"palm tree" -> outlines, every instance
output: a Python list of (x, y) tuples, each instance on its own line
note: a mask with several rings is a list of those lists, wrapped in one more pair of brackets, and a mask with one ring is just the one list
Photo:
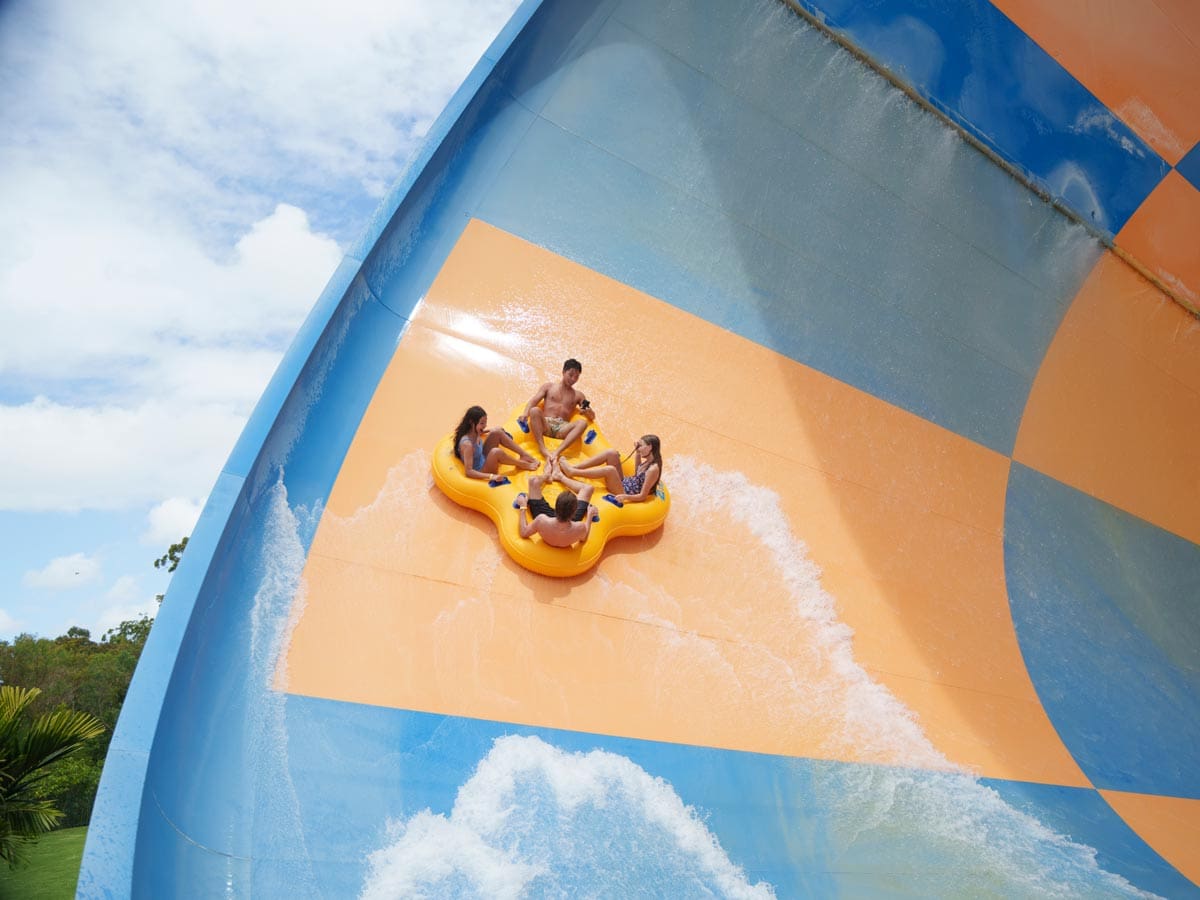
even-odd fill
[(86, 741), (102, 733), (105, 727), (97, 718), (85, 713), (64, 709), (44, 714), (30, 721), (25, 713), (41, 692), (38, 688), (24, 688), (5, 685), (0, 687), (0, 858), (13, 866), (20, 860), (26, 844), (52, 829), (62, 815), (52, 801), (38, 796), (38, 785), (46, 776), (50, 765), (79, 751)]

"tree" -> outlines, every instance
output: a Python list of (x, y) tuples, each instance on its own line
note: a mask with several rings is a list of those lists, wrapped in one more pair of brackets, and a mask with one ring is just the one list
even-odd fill
[[(57, 826), (87, 825), (109, 743), (137, 663), (154, 621), (146, 615), (138, 619), (125, 621), (107, 631), (99, 641), (93, 641), (89, 630), (75, 626), (58, 638), (48, 639), (22, 633), (10, 642), (0, 640), (0, 684), (35, 690), (24, 709), (27, 717), (73, 710), (92, 716), (103, 726), (77, 753), (54, 761), (32, 787), (33, 799), (50, 802), (62, 814)], [(188, 540), (184, 538), (154, 564), (174, 572)]]
[(0, 680), (9, 685), (40, 689), (28, 712), (35, 715), (67, 708), (91, 714), (105, 726), (105, 732), (90, 740), (77, 755), (54, 763), (35, 790), (39, 799), (51, 800), (63, 814), (58, 827), (87, 825), (111, 735), (153, 620), (146, 617), (123, 622), (107, 632), (98, 644), (75, 629), (53, 640), (22, 634), (11, 642), (0, 641)]
[(42, 691), (38, 689), (2, 685), (0, 689), (0, 857), (12, 866), (22, 859), (25, 846), (39, 835), (52, 830), (63, 814), (52, 801), (40, 796), (39, 788), (55, 762), (67, 759), (81, 750), (86, 742), (104, 732), (104, 724), (87, 713), (63, 709), (33, 717), (28, 710)]
[(176, 570), (182, 555), (188, 543), (189, 538), (185, 535), (180, 542), (171, 545), (166, 554), (154, 561), (154, 568), (160, 568), (167, 567), (167, 572), (172, 573)]
[(103, 642), (112, 645), (124, 644), (135, 645), (140, 649), (144, 644), (154, 623), (154, 619), (143, 614), (139, 619), (122, 621), (119, 625), (108, 630), (102, 638)]
[[(171, 545), (163, 556), (154, 561), (154, 567), (157, 569), (165, 567), (168, 573), (173, 573), (177, 568), (181, 559), (182, 555), (186, 548), (189, 540), (189, 536), (184, 536), (180, 542)], [(156, 595), (156, 599), (160, 604), (164, 598), (164, 594)]]

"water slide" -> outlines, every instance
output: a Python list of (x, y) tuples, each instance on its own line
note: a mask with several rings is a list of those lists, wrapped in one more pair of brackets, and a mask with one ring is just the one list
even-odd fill
[[(1184, 0), (865, 0), (528, 0), (482, 59), (318, 301), (219, 477), (155, 624), (112, 742), (83, 860), (79, 897), (1188, 896), (1200, 895), (1200, 331), (1193, 311), (1200, 288), (1199, 12)], [(500, 424), (570, 357), (583, 361), (580, 384), (616, 447), (659, 434), (673, 507), (661, 530), (613, 540), (590, 572), (559, 580), (524, 570), (505, 554), (489, 518), (448, 501), (430, 478), (431, 451), (473, 403)]]

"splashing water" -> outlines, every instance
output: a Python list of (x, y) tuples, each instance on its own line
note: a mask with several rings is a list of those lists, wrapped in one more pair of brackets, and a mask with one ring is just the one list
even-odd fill
[(584, 754), (562, 752), (537, 737), (501, 737), (460, 790), (448, 818), (426, 810), (392, 827), (392, 844), (372, 854), (362, 898), (470, 896), (500, 898), (527, 896), (601, 897), (664, 896), (719, 896), (735, 898), (767, 898), (775, 895), (766, 883), (750, 884), (698, 817), (663, 780), (655, 778), (623, 756), (599, 750)]
[(810, 560), (805, 544), (792, 534), (778, 493), (754, 484), (741, 472), (721, 472), (684, 456), (672, 458), (673, 516), (684, 510), (683, 518), (712, 515), (714, 507), (746, 529), (772, 557), (780, 590), (788, 595), (796, 620), (817, 624), (815, 647), (830, 662), (835, 682), (819, 691), (824, 701), (839, 704), (837, 740), (845, 746), (873, 743), (897, 761), (891, 766), (817, 764), (812, 807), (828, 810), (834, 869), (868, 873), (894, 890), (912, 890), (915, 883), (926, 896), (1000, 895), (1043, 896), (1147, 896), (1121, 877), (1104, 871), (1096, 862), (1096, 851), (1053, 832), (1034, 818), (1006, 804), (998, 794), (952, 764), (930, 742), (909, 710), (853, 660), (851, 629), (837, 619), (836, 602), (820, 584), (820, 569)]
[(735, 472), (721, 472), (687, 457), (672, 457), (673, 515), (685, 519), (711, 516), (714, 506), (739, 524), (769, 555), (798, 622), (818, 625), (806, 633), (815, 651), (829, 660), (830, 681), (818, 691), (824, 702), (837, 704), (825, 713), (838, 722), (829, 745), (854, 746), (875, 745), (880, 756), (891, 758), (889, 766), (844, 766), (834, 763), (817, 765), (812, 807), (828, 809), (833, 851), (830, 869), (869, 872), (876, 878), (889, 871), (893, 890), (911, 890), (915, 882), (926, 896), (998, 893), (1045, 896), (1146, 896), (1121, 877), (1105, 871), (1096, 863), (1096, 851), (1056, 834), (1032, 817), (1004, 803), (1000, 795), (956, 767), (930, 743), (911, 712), (853, 659), (852, 630), (838, 619), (835, 600), (821, 585), (821, 572), (808, 556), (808, 548), (790, 532), (779, 495)]
[(259, 555), (259, 583), (254, 596), (250, 618), (249, 679), (251, 690), (260, 693), (250, 712), (251, 759), (255, 760), (257, 786), (253, 831), (257, 856), (274, 861), (276, 877), (285, 877), (295, 896), (318, 896), (316, 881), (305, 842), (299, 799), (290, 772), (287, 715), (287, 694), (272, 690), (277, 668), (286, 665), (285, 649), (305, 603), (301, 574), (305, 560), (304, 532), (312, 530), (317, 514), (309, 515), (304, 508), (294, 511), (287, 502), (287, 491), (281, 475), (268, 494)]

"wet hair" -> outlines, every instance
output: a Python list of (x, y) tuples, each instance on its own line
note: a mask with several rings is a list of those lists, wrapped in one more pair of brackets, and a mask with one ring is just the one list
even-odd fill
[(555, 515), (557, 519), (563, 522), (569, 522), (575, 513), (578, 503), (576, 496), (570, 490), (563, 490), (558, 496), (555, 503)]
[(582, 371), (582, 364), (577, 360), (573, 358), (568, 358), (563, 365), (563, 372), (573, 369), (581, 373)]
[(487, 413), (481, 406), (476, 405), (469, 407), (455, 430), (451, 454), (458, 457), (460, 441), (476, 427), (481, 420), (486, 417)]
[(661, 453), (661, 446), (659, 437), (652, 434), (646, 434), (641, 437), (641, 441), (649, 445), (652, 452), (652, 462), (658, 465), (658, 474), (655, 484), (651, 485), (652, 490), (656, 486), (657, 481), (661, 479), (663, 468), (663, 463)]

